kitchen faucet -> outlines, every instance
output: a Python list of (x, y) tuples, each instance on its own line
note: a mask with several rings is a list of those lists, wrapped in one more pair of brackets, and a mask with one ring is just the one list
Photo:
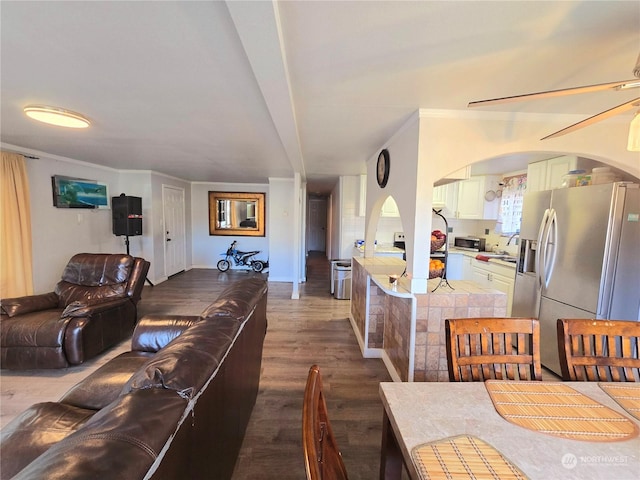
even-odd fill
[(517, 232), (512, 235), (511, 235), (506, 244), (506, 246), (509, 246), (512, 241), (515, 237), (518, 237), (519, 239), (519, 232)]

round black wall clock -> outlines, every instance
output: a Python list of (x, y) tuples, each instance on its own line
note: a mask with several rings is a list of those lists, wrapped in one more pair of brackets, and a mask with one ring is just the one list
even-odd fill
[(378, 157), (377, 164), (377, 181), (380, 187), (383, 188), (385, 187), (388, 181), (390, 169), (390, 157), (388, 149), (383, 149), (380, 153)]

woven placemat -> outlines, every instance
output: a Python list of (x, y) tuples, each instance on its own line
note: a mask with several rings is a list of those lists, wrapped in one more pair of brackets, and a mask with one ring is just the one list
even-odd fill
[(466, 435), (461, 435), (419, 445), (413, 448), (411, 453), (413, 462), (421, 480), (460, 479), (490, 479), (494, 480), (517, 479), (527, 480), (526, 475), (520, 471), (518, 467), (505, 458), (500, 452), (479, 438)]
[(631, 415), (640, 420), (640, 384), (636, 383), (619, 383), (599, 383), (600, 387)]
[(489, 394), (498, 413), (509, 422), (534, 431), (570, 439), (602, 442), (627, 440), (638, 435), (638, 426), (623, 415), (560, 382), (532, 382), (487, 380), (485, 384)]

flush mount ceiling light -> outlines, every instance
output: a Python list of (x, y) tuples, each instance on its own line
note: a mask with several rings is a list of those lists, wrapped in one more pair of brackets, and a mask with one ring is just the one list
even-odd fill
[(35, 120), (53, 125), (71, 128), (86, 128), (90, 126), (90, 121), (81, 114), (71, 111), (56, 107), (41, 105), (29, 105), (23, 108), (26, 115)]

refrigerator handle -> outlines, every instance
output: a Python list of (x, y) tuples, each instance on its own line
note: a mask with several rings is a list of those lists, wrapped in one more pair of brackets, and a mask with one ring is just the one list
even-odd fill
[(536, 281), (539, 290), (542, 288), (543, 282), (544, 258), (546, 254), (546, 246), (543, 241), (550, 214), (550, 209), (546, 209), (543, 216), (539, 229), (537, 240), (536, 267), (535, 269)]
[(550, 215), (549, 224), (544, 242), (545, 244), (544, 273), (544, 287), (547, 288), (553, 272), (556, 260), (558, 247), (557, 242), (558, 241), (557, 234), (558, 229), (556, 212), (553, 208)]

